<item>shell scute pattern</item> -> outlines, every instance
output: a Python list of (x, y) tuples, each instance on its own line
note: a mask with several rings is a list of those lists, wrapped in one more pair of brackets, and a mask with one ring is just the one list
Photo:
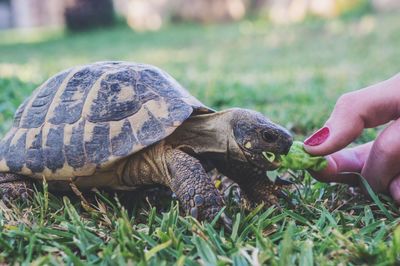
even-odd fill
[(88, 162), (98, 164), (105, 162), (109, 158), (110, 154), (110, 125), (107, 123), (98, 123), (94, 125), (92, 133), (92, 140), (85, 143), (85, 148), (88, 159)]
[(23, 103), (15, 115), (14, 126), (0, 143), (0, 172), (13, 172), (33, 176), (45, 175), (48, 180), (65, 180), (75, 176), (90, 175), (97, 169), (130, 155), (168, 136), (194, 112), (213, 112), (188, 93), (182, 86), (166, 73), (155, 67), (147, 65), (122, 62), (100, 62), (81, 67), (69, 69), (54, 76), (36, 90), (31, 98)]
[(2, 161), (4, 160), (7, 153), (9, 151), (9, 147), (10, 145), (15, 132), (17, 131), (17, 128), (15, 127), (13, 127), (8, 133), (0, 142), (0, 161)]
[(125, 154), (129, 154), (129, 153), (134, 145), (138, 144), (138, 141), (134, 134), (130, 123), (129, 120), (125, 120), (120, 133), (116, 136), (112, 138), (111, 142), (112, 154), (115, 156), (124, 156)]
[(58, 104), (55, 108), (49, 122), (53, 124), (58, 125), (64, 123), (71, 124), (77, 122), (81, 118), (82, 110), (86, 100), (87, 95), (97, 81), (106, 70), (108, 68), (108, 64), (103, 66), (90, 66), (82, 69), (75, 73), (68, 82), (58, 100)]
[(20, 106), (17, 110), (14, 116), (14, 121), (13, 126), (15, 127), (19, 127), (20, 125), (20, 124), (24, 110), (25, 110), (29, 102), (30, 98), (27, 98)]
[(52, 78), (39, 89), (37, 94), (32, 99), (29, 106), (26, 106), (23, 111), (22, 118), (21, 127), (26, 128), (36, 128), (41, 126), (44, 122), (50, 106), (54, 98), (56, 93), (66, 77), (69, 73), (69, 70), (61, 73)]
[(163, 122), (171, 126), (178, 124), (183, 121), (186, 120), (188, 112), (192, 112), (192, 108), (185, 102), (180, 99), (176, 99), (172, 98), (171, 99), (167, 99), (168, 107), (168, 117), (167, 119), (163, 119)]
[(7, 164), (11, 172), (17, 172), (21, 171), (23, 166), (25, 162), (25, 149), (26, 137), (27, 135), (25, 129), (23, 132), (22, 130), (12, 139), (15, 139), (15, 142), (10, 144), (8, 154), (7, 152), (6, 158)]
[(135, 87), (135, 91), (138, 96), (138, 102), (142, 103), (159, 98), (159, 95), (149, 89), (149, 87), (141, 83), (140, 83)]
[(33, 172), (41, 172), (43, 171), (45, 166), (44, 163), (44, 156), (42, 146), (42, 131), (39, 131), (37, 135), (35, 135), (32, 144), (28, 148), (26, 154), (26, 164), (29, 169)]
[(141, 128), (137, 133), (138, 139), (140, 143), (144, 146), (146, 146), (150, 145), (163, 138), (166, 134), (163, 124), (148, 110), (146, 110), (148, 114), (148, 118), (144, 122)]
[(93, 101), (88, 119), (89, 121), (94, 122), (117, 121), (133, 115), (139, 111), (145, 103), (151, 100), (158, 100), (162, 97), (176, 98), (180, 98), (184, 96), (180, 91), (179, 85), (173, 87), (169, 78), (162, 75), (155, 70), (151, 69), (137, 70), (130, 68), (108, 74), (102, 79), (97, 96)]
[(64, 164), (65, 159), (63, 150), (64, 142), (64, 125), (58, 125), (60, 126), (53, 127), (49, 129), (47, 136), (46, 144), (44, 148), (44, 153), (45, 163), (48, 169), (52, 170), (54, 173), (58, 169), (62, 168)]
[(125, 69), (115, 73), (107, 74), (102, 80), (96, 97), (93, 101), (90, 109), (90, 113), (88, 117), (88, 120), (93, 123), (98, 122), (117, 121), (125, 118), (137, 112), (141, 107), (141, 102), (137, 98), (137, 94), (135, 93), (136, 81), (135, 72), (129, 69)]
[(150, 88), (150, 90), (153, 86), (157, 87), (157, 93), (162, 96), (164, 97), (168, 97), (177, 98), (185, 96), (181, 94), (181, 90), (175, 88), (179, 88), (180, 86), (173, 87), (173, 82), (171, 82), (171, 78), (165, 75), (164, 74), (163, 76), (161, 71), (156, 71), (152, 69), (146, 69), (140, 72), (140, 82), (145, 86), (143, 87)]
[(81, 121), (75, 124), (72, 128), (72, 130), (70, 140), (68, 144), (65, 144), (65, 154), (67, 161), (67, 163), (71, 166), (76, 169), (83, 167), (85, 160), (86, 154), (85, 156), (84, 139), (85, 120), (81, 120)]

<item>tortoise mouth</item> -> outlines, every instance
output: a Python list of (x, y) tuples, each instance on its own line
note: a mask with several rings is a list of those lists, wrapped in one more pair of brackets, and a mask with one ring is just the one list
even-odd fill
[(281, 155), (270, 152), (253, 153), (245, 152), (244, 152), (248, 162), (254, 165), (258, 168), (262, 170), (271, 171), (278, 169), (281, 165)]
[(276, 154), (272, 152), (264, 151), (263, 153), (262, 151), (262, 156), (273, 166), (277, 168), (279, 168), (280, 167), (282, 163), (282, 159), (280, 154)]

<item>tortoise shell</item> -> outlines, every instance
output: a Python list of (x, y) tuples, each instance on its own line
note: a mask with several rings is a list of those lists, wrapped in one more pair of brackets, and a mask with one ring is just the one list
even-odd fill
[(209, 113), (213, 111), (194, 98), (172, 77), (160, 69), (150, 65), (122, 62), (99, 62), (93, 64), (72, 68), (55, 75), (38, 88), (17, 110), (12, 128), (0, 143), (0, 172), (10, 172), (35, 177), (63, 180), (71, 177), (92, 175), (98, 169), (111, 165), (120, 159), (131, 155), (165, 138), (194, 113)]

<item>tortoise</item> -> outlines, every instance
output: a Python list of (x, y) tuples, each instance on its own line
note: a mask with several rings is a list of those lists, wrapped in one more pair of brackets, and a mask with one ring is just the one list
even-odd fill
[(17, 109), (12, 127), (0, 143), (0, 194), (3, 200), (11, 200), (17, 197), (28, 198), (32, 183), (45, 178), (51, 190), (67, 190), (72, 182), (80, 189), (105, 188), (116, 190), (133, 190), (146, 185), (157, 184), (167, 186), (175, 193), (185, 212), (201, 220), (212, 220), (225, 204), (223, 198), (212, 182), (207, 172), (214, 169), (236, 182), (249, 200), (256, 202), (276, 203), (280, 189), (288, 183), (279, 179), (273, 183), (265, 176), (266, 171), (276, 169), (279, 164), (264, 159), (262, 153), (266, 151), (286, 155), (292, 143), (292, 137), (286, 129), (272, 122), (262, 114), (251, 110), (234, 108), (217, 112), (201, 103), (168, 74), (157, 67), (144, 64), (116, 61), (106, 61), (70, 68), (52, 77), (43, 84)]

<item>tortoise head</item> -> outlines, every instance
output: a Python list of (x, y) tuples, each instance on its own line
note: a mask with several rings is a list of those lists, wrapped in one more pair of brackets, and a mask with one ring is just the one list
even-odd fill
[(293, 141), (291, 134), (284, 128), (272, 122), (260, 113), (254, 111), (243, 109), (232, 109), (233, 113), (232, 114), (231, 125), (233, 132), (233, 138), (246, 158), (248, 162), (255, 166), (256, 168), (264, 170), (273, 170), (279, 167), (279, 162), (273, 158), (270, 161), (265, 158), (265, 154), (270, 154), (279, 159), (279, 156), (288, 153)]

